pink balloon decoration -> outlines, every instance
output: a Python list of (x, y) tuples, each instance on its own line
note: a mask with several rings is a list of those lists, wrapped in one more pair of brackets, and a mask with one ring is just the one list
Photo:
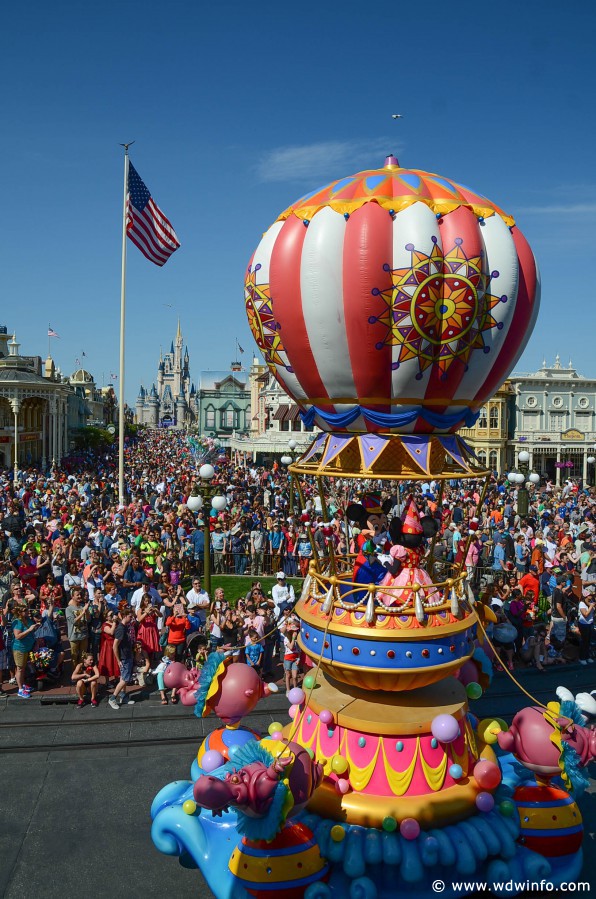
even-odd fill
[(417, 838), (420, 833), (421, 828), (417, 820), (413, 818), (404, 818), (400, 824), (400, 833), (404, 839), (413, 840)]
[(201, 760), (201, 767), (203, 771), (210, 772), (225, 764), (225, 759), (221, 753), (216, 750), (207, 750), (204, 754)]
[(337, 789), (339, 793), (343, 795), (347, 793), (350, 788), (350, 784), (348, 780), (344, 778), (340, 778), (337, 782)]
[(480, 759), (474, 767), (473, 774), (479, 786), (484, 790), (493, 790), (500, 785), (502, 777), (499, 766), (490, 760)]
[(283, 739), (283, 735), (282, 731), (274, 731), (274, 732), (270, 734), (272, 740), (281, 740)]
[(319, 714), (319, 719), (321, 723), (325, 725), (331, 725), (334, 721), (334, 717), (332, 712), (324, 708)]
[(288, 701), (293, 705), (300, 705), (304, 702), (306, 693), (300, 688), (297, 687), (292, 689), (288, 692), (287, 697)]
[(295, 704), (294, 704), (290, 706), (289, 711), (288, 713), (290, 718), (294, 719), (299, 715), (300, 711), (299, 705)]

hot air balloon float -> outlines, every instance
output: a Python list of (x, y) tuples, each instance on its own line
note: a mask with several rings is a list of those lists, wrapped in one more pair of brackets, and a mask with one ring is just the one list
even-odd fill
[[(245, 283), (246, 310), (253, 334), (271, 372), (300, 407), (303, 420), (319, 430), (310, 447), (290, 468), (303, 502), (305, 485), (318, 485), (325, 515), (329, 484), (340, 478), (356, 485), (357, 500), (346, 507), (346, 518), (360, 525), (356, 557), (315, 553), (296, 611), (300, 619), (299, 643), (313, 665), (301, 688), (290, 691), (290, 723), (275, 723), (264, 737), (241, 727), (238, 715), (201, 748), (188, 781), (167, 785), (154, 800), (152, 835), (157, 848), (200, 867), (215, 897), (393, 897), (411, 894), (432, 896), (434, 880), (449, 884), (464, 880), (487, 883), (575, 880), (581, 869), (581, 816), (575, 800), (584, 783), (580, 768), (595, 756), (596, 743), (573, 701), (524, 711), (508, 730), (505, 721), (476, 720), (467, 705), (490, 685), (490, 663), (477, 644), (482, 623), (491, 612), (475, 602), (462, 569), (440, 580), (431, 558), (437, 524), (421, 515), (414, 500), (404, 491), (403, 515), (388, 519), (386, 503), (361, 484), (422, 481), (490, 478), (457, 430), (474, 424), (479, 411), (513, 369), (532, 332), (539, 306), (539, 276), (532, 250), (512, 218), (480, 194), (438, 175), (402, 168), (392, 155), (384, 166), (335, 181), (292, 204), (265, 233), (248, 265)], [(199, 685), (196, 710), (219, 707), (211, 683)], [(252, 683), (246, 697), (247, 711), (264, 691)], [(213, 683), (225, 682), (226, 659), (210, 663), (219, 671)]]

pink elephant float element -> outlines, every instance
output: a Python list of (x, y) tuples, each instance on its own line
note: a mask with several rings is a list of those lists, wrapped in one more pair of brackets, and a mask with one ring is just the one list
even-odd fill
[(195, 714), (199, 717), (205, 717), (212, 711), (227, 725), (235, 725), (246, 715), (252, 711), (260, 699), (278, 691), (277, 687), (274, 683), (266, 684), (252, 667), (244, 663), (233, 662), (231, 656), (225, 657), (220, 652), (210, 653), (200, 674), (196, 692)]
[(196, 703), (196, 693), (199, 681), (200, 671), (195, 668), (188, 669), (182, 664), (178, 662), (172, 662), (166, 669), (163, 676), (165, 687), (169, 689), (176, 689), (181, 702), (185, 706), (193, 707)]
[(256, 743), (249, 743), (236, 752), (232, 760), (219, 770), (219, 776), (204, 773), (195, 783), (193, 793), (197, 805), (210, 810), (216, 816), (233, 807), (238, 815), (238, 831), (252, 839), (271, 839), (281, 829), (287, 818), (295, 815), (304, 808), (321, 782), (323, 775), (323, 766), (312, 759), (307, 750), (295, 742), (275, 741), (266, 739)]
[(526, 707), (516, 714), (509, 729), (498, 734), (497, 739), (500, 748), (511, 753), (527, 768), (535, 773), (538, 781), (548, 784), (554, 776), (561, 776), (567, 788), (576, 790), (585, 786), (587, 780), (580, 770), (596, 758), (596, 731), (585, 727), (585, 720), (573, 702), (549, 703), (548, 708)]

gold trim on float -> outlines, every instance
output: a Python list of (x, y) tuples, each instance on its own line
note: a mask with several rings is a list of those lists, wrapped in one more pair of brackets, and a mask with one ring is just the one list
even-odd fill
[[(361, 479), (365, 477), (374, 477), (378, 479), (395, 481), (404, 480), (420, 479), (422, 473), (436, 480), (449, 480), (455, 477), (461, 479), (466, 477), (473, 478), (481, 478), (489, 476), (490, 472), (485, 469), (465, 468), (453, 468), (448, 470), (444, 467), (441, 471), (431, 471), (427, 473), (413, 468), (396, 473), (395, 471), (388, 473), (370, 468), (353, 471), (345, 471), (336, 465), (322, 466), (316, 463), (310, 466), (310, 460), (302, 466), (297, 462), (287, 468), (291, 474), (315, 475), (325, 475), (337, 477)], [(337, 457), (331, 461), (336, 462)]]
[[(319, 786), (308, 805), (308, 810), (324, 817), (343, 822), (369, 827), (381, 828), (385, 817), (392, 817), (399, 821), (407, 817), (415, 818), (423, 829), (454, 823), (472, 815), (477, 812), (475, 803), (476, 797), (482, 790), (476, 783), (473, 777), (468, 777), (457, 784), (437, 792), (414, 796), (397, 796), (385, 797), (351, 791), (344, 795), (338, 794), (333, 782), (327, 779)], [(494, 761), (495, 757), (493, 751), (487, 752), (487, 746), (481, 757)]]
[[(445, 480), (454, 477), (489, 477), (490, 471), (480, 465), (471, 448), (461, 437), (453, 433), (427, 435), (428, 443), (422, 458), (426, 464), (418, 464), (406, 446), (409, 434), (375, 433), (374, 437), (381, 437), (386, 444), (380, 448), (368, 467), (362, 453), (361, 439), (371, 435), (365, 431), (347, 431), (341, 433), (342, 440), (327, 463), (323, 463), (330, 441), (341, 435), (331, 432), (327, 432), (317, 437), (300, 458), (287, 467), (290, 473), (298, 475), (324, 475), (348, 478), (376, 477), (383, 480), (404, 480), (433, 477), (438, 480)], [(455, 439), (459, 454), (455, 455), (440, 442), (446, 438)]]
[(308, 699), (308, 709), (318, 715), (322, 709), (329, 709), (335, 715), (339, 726), (346, 726), (346, 712), (356, 723), (357, 729), (364, 729), (371, 733), (385, 734), (384, 727), (390, 727), (389, 734), (419, 733), (424, 729), (429, 730), (433, 719), (440, 713), (445, 713), (464, 720), (468, 702), (465, 687), (456, 678), (446, 677), (440, 682), (413, 690), (406, 698), (389, 691), (382, 691), (371, 697), (370, 692), (358, 687), (352, 687), (346, 690), (344, 685), (325, 673), (317, 682)]

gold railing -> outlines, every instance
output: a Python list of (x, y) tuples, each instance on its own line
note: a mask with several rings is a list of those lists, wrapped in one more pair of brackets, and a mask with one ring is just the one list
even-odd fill
[[(445, 580), (427, 585), (418, 583), (396, 586), (391, 586), (371, 583), (364, 584), (345, 579), (337, 574), (324, 574), (317, 570), (317, 562), (312, 561), (309, 569), (310, 583), (308, 592), (311, 597), (321, 602), (323, 611), (326, 615), (331, 615), (334, 608), (352, 611), (361, 611), (365, 613), (366, 621), (370, 624), (379, 615), (416, 614), (417, 618), (450, 609), (454, 615), (460, 615), (460, 603), (468, 605), (464, 590), (465, 571)], [(404, 603), (393, 606), (379, 605), (375, 595), (380, 592), (398, 596), (405, 591), (414, 594), (414, 605), (409, 598)], [(366, 590), (366, 598), (364, 602), (346, 601), (347, 597), (355, 595)], [(424, 602), (422, 596), (440, 594), (444, 594), (440, 602)], [(342, 590), (341, 596), (338, 589), (348, 587)]]

